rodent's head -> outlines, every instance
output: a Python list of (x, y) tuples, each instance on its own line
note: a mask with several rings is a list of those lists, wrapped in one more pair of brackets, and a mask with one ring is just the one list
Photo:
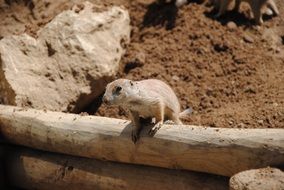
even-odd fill
[(130, 80), (126, 79), (118, 79), (110, 83), (106, 86), (106, 90), (104, 95), (103, 98), (103, 102), (109, 105), (121, 105), (126, 104), (129, 99), (130, 99), (129, 97), (133, 94), (134, 86), (134, 82)]

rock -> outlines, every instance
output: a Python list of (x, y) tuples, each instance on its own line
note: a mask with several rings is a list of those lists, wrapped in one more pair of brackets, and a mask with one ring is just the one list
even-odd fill
[(130, 19), (127, 11), (122, 8), (114, 6), (105, 11), (94, 12), (99, 8), (86, 1), (83, 5), (63, 12), (57, 16), (49, 23), (37, 33), (37, 39), (24, 34), (17, 36), (4, 37), (0, 42), (0, 96), (5, 104), (30, 107), (58, 111), (63, 111), (78, 112), (102, 93), (106, 84), (113, 78), (118, 71), (120, 60), (125, 51), (125, 46), (130, 40)]
[(230, 190), (277, 190), (284, 189), (284, 172), (278, 169), (274, 168), (271, 168), (267, 167), (269, 168), (256, 169), (244, 171), (237, 174), (230, 178)]
[(237, 128), (245, 128), (245, 124), (243, 123), (239, 123), (237, 126)]
[(246, 93), (256, 94), (256, 91), (254, 87), (250, 86), (246, 86), (244, 90), (245, 94)]
[(237, 28), (237, 25), (235, 24), (236, 23), (231, 21), (227, 23), (227, 28), (228, 26), (229, 30), (233, 31), (234, 30)]
[(181, 80), (180, 79), (178, 76), (174, 75), (173, 77), (172, 75), (172, 80), (177, 81)]
[(257, 123), (261, 125), (265, 124), (264, 123), (264, 121), (262, 120), (257, 120)]
[(279, 104), (275, 102), (272, 104), (274, 107), (277, 107)]
[(276, 47), (275, 50), (276, 53), (280, 53), (281, 51), (280, 47)]
[(249, 43), (253, 43), (254, 41), (254, 39), (250, 36), (246, 34), (245, 34), (243, 38), (245, 42)]

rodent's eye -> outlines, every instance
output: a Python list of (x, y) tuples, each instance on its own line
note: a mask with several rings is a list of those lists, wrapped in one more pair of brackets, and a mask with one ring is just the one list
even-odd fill
[(133, 82), (131, 81), (130, 80), (130, 85), (133, 86)]
[(115, 94), (119, 94), (122, 89), (122, 88), (123, 87), (117, 86), (114, 91)]

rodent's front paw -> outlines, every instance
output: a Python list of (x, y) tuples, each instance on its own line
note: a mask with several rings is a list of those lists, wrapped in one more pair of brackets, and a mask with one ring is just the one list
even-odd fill
[(158, 122), (160, 123), (157, 123), (154, 127), (150, 129), (148, 133), (150, 136), (154, 136), (155, 133), (161, 128), (162, 124), (163, 123)]

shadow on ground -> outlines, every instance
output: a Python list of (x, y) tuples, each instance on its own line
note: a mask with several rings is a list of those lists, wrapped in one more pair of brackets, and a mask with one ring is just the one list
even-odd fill
[(162, 25), (160, 26), (165, 26), (166, 29), (169, 30), (175, 27), (176, 18), (178, 13), (178, 9), (175, 5), (174, 2), (170, 3), (161, 3), (161, 4), (154, 2), (147, 7), (147, 10), (144, 16), (142, 24), (142, 28), (146, 27), (155, 26)]

